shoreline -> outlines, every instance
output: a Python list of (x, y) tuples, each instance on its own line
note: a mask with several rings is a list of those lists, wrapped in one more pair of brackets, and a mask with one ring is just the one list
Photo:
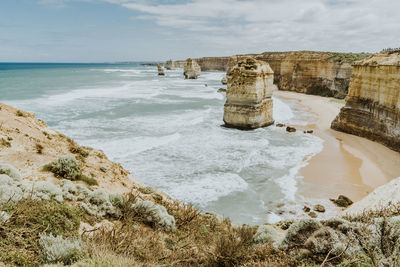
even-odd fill
[(400, 176), (400, 154), (380, 144), (361, 137), (340, 132), (331, 129), (330, 125), (344, 104), (332, 98), (328, 98), (319, 96), (309, 95), (286, 91), (274, 91), (274, 97), (295, 100), (300, 104), (308, 108), (310, 112), (318, 115), (318, 122), (305, 126), (294, 126), (299, 129), (312, 129), (315, 135), (324, 140), (323, 146), (323, 150), (309, 160), (307, 165), (301, 169), (299, 174), (304, 178), (299, 181), (298, 188), (298, 194), (308, 199), (321, 199), (336, 198), (341, 194), (346, 195), (355, 202), (360, 200), (366, 196), (377, 187), (387, 183)]

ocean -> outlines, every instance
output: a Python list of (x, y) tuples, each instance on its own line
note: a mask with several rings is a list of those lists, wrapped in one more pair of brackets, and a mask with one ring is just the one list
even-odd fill
[[(78, 64), (0, 63), (0, 101), (33, 113), (52, 127), (83, 145), (103, 150), (110, 159), (120, 163), (144, 184), (158, 188), (175, 198), (191, 204), (203, 211), (216, 212), (231, 219), (235, 223), (259, 224), (276, 221), (279, 217), (275, 209), (284, 203), (295, 203), (305, 198), (297, 193), (297, 186), (301, 179), (299, 171), (310, 158), (322, 150), (322, 140), (314, 135), (306, 135), (301, 132), (287, 133), (284, 128), (272, 126), (251, 131), (243, 131), (221, 127), (225, 95), (216, 91), (222, 87), (220, 80), (225, 74), (221, 72), (202, 72), (198, 80), (184, 80), (182, 69), (166, 71), (166, 76), (158, 76), (156, 66), (142, 66), (138, 63)], [(294, 125), (306, 125), (316, 122), (317, 118), (296, 101), (274, 98), (274, 117), (276, 122)]]

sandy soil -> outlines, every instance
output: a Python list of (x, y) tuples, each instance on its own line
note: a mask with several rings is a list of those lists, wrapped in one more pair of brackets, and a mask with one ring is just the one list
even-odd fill
[(391, 180), (400, 176), (400, 153), (393, 151), (382, 145), (360, 137), (343, 133), (330, 129), (330, 124), (339, 112), (340, 108), (344, 105), (335, 99), (282, 91), (275, 91), (274, 96), (278, 98), (296, 100), (318, 116), (319, 121), (315, 124), (306, 126), (297, 126), (298, 129), (314, 129), (314, 134), (324, 140), (324, 147), (322, 151), (311, 159), (308, 165), (299, 172), (305, 178), (299, 182), (299, 193), (307, 198), (319, 199), (337, 197), (340, 193), (349, 197), (354, 201), (360, 200), (377, 187), (387, 183)]
[[(11, 164), (19, 170), (23, 178), (34, 182), (36, 181), (47, 180), (56, 183), (59, 181), (52, 173), (42, 171), (43, 166), (51, 162), (64, 155), (74, 155), (79, 159), (83, 173), (87, 176), (95, 178), (100, 185), (91, 187), (96, 188), (101, 188), (110, 193), (125, 193), (130, 192), (131, 188), (136, 184), (132, 177), (120, 164), (110, 161), (102, 151), (89, 148), (85, 148), (89, 155), (85, 158), (80, 158), (75, 154), (70, 151), (71, 146), (75, 146), (80, 147), (75, 142), (47, 126), (44, 122), (34, 118), (33, 114), (26, 112), (20, 111), (10, 106), (0, 103), (0, 163), (4, 163)], [(41, 152), (38, 152), (39, 145)]]

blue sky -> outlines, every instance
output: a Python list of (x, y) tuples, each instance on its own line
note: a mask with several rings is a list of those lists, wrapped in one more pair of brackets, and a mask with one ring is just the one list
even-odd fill
[(400, 47), (400, 17), (397, 12), (400, 8), (400, 1), (396, 0), (227, 0), (103, 0), (0, 0), (0, 61), (35, 62), (89, 62), (182, 59), (189, 57), (228, 55), (269, 51), (306, 50), (360, 52), (375, 52), (387, 47)]

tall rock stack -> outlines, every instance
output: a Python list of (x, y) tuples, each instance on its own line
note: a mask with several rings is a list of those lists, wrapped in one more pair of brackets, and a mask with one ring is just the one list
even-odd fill
[(184, 73), (185, 79), (197, 79), (200, 75), (201, 71), (200, 67), (197, 63), (196, 61), (191, 58), (188, 58), (185, 63), (184, 68)]
[(165, 68), (168, 70), (172, 70), (175, 69), (175, 65), (173, 61), (172, 60), (168, 60), (165, 64)]
[(157, 64), (158, 71), (158, 75), (160, 76), (164, 76), (165, 75), (164, 70), (160, 64)]
[(381, 53), (354, 64), (350, 83), (349, 92), (346, 98), (346, 104), (332, 123), (333, 129), (367, 138), (382, 143), (396, 151), (400, 151), (400, 51), (396, 52)]
[(270, 125), (274, 123), (273, 114), (273, 106), (272, 95), (274, 74), (268, 63), (250, 58), (243, 58), (236, 65), (230, 68), (227, 76), (228, 80), (226, 96), (226, 102), (224, 106), (224, 114), (223, 119), (227, 127), (242, 129), (253, 129)]

